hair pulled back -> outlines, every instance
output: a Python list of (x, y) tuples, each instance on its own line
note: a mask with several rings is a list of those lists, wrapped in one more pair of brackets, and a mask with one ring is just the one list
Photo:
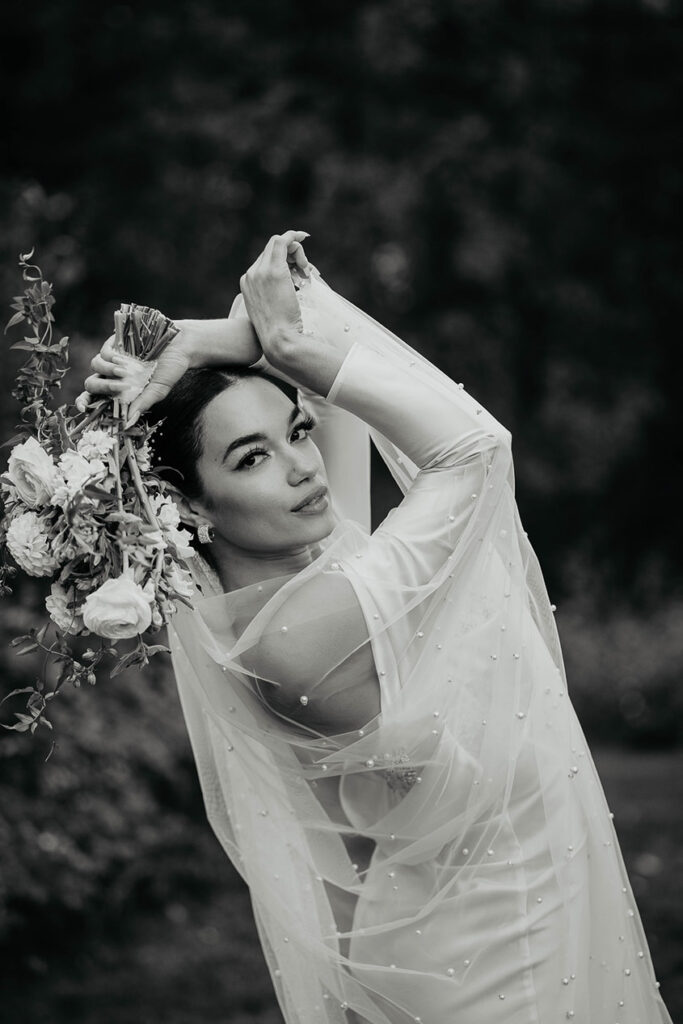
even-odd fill
[(153, 407), (148, 415), (149, 423), (159, 423), (153, 439), (154, 465), (161, 476), (178, 489), (189, 499), (201, 498), (203, 490), (197, 467), (203, 447), (203, 412), (212, 400), (224, 391), (242, 380), (257, 377), (267, 380), (282, 390), (293, 402), (297, 401), (295, 388), (254, 368), (237, 365), (229, 365), (222, 368), (197, 368), (186, 371), (165, 397)]

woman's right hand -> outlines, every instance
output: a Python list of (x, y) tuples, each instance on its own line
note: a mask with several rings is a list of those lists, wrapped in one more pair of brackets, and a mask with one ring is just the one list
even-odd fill
[[(165, 396), (173, 386), (194, 363), (194, 352), (191, 339), (178, 324), (180, 331), (159, 357), (149, 380), (129, 405), (127, 425), (132, 426), (140, 415)], [(141, 363), (117, 349), (116, 338), (113, 334), (104, 343), (100, 351), (91, 361), (93, 372), (84, 382), (85, 391), (76, 400), (77, 407), (82, 411), (87, 405), (91, 396), (120, 398), (135, 384), (134, 366)]]
[[(129, 404), (127, 426), (133, 425), (139, 417), (164, 397), (189, 368), (231, 364), (250, 365), (262, 358), (262, 350), (251, 324), (246, 317), (234, 317), (229, 319), (211, 320), (184, 320), (174, 322), (179, 332), (159, 357), (148, 382), (143, 378), (143, 388)], [(81, 412), (88, 403), (90, 395), (121, 398), (135, 382), (136, 374), (130, 371), (135, 368), (133, 357), (123, 354), (117, 349), (115, 336), (111, 335), (105, 342), (100, 351), (90, 362), (94, 372), (85, 381), (86, 390), (76, 401)]]

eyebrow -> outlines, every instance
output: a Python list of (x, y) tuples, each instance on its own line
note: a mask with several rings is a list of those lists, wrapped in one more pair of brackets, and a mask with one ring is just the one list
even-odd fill
[[(224, 453), (222, 461), (224, 463), (229, 454), (238, 448), (254, 442), (268, 440), (265, 434), (258, 432), (241, 436), (232, 441), (227, 447)], [(304, 411), (298, 406), (294, 406), (288, 418), (288, 426), (292, 425), (299, 415), (305, 415)]]

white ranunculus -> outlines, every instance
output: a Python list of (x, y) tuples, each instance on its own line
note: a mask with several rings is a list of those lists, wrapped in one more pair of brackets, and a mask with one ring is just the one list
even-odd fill
[(83, 608), (83, 619), (86, 627), (96, 635), (114, 640), (134, 637), (148, 629), (152, 620), (151, 600), (154, 594), (148, 593), (129, 575), (125, 574), (119, 577), (107, 580), (95, 591), (87, 596)]
[(63, 633), (76, 635), (83, 631), (84, 625), (81, 613), (82, 609), (70, 607), (73, 598), (74, 590), (68, 591), (58, 583), (52, 583), (51, 592), (44, 602), (52, 620)]
[(14, 447), (9, 458), (7, 474), (23, 502), (30, 508), (38, 508), (48, 503), (60, 481), (60, 475), (52, 458), (34, 437)]
[(58, 563), (51, 551), (49, 538), (42, 518), (35, 511), (29, 510), (14, 517), (7, 528), (6, 541), (10, 553), (20, 567), (29, 575), (37, 577), (50, 576), (58, 569)]
[(173, 601), (163, 597), (160, 601), (160, 609), (163, 620), (163, 622), (167, 624), (172, 617), (177, 613), (177, 604)]
[(174, 563), (165, 575), (169, 586), (178, 595), (189, 599), (193, 596), (195, 589), (193, 583), (191, 574), (180, 566)]
[(171, 527), (165, 530), (166, 537), (175, 547), (179, 558), (186, 560), (195, 557), (197, 553), (196, 549), (192, 545), (192, 534), (187, 530), (182, 528), (178, 529)]
[(161, 526), (166, 530), (179, 527), (180, 522), (180, 515), (177, 507), (170, 495), (154, 494), (151, 499), (153, 508)]
[(61, 454), (58, 465), (62, 475), (62, 482), (55, 488), (52, 498), (52, 504), (58, 505), (62, 508), (81, 491), (87, 483), (96, 481), (100, 484), (106, 483), (107, 468), (102, 460), (98, 458), (87, 459), (80, 453), (74, 450), (70, 450)]
[(111, 452), (116, 442), (116, 438), (110, 431), (102, 429), (90, 429), (84, 431), (77, 443), (77, 450), (80, 455), (89, 460), (94, 458), (103, 459)]
[(146, 473), (150, 471), (151, 465), (152, 452), (148, 442), (144, 442), (136, 451), (136, 459), (141, 472)]
[(51, 548), (54, 556), (60, 565), (85, 553), (96, 554), (96, 547), (98, 540), (98, 530), (95, 522), (89, 520), (79, 509), (51, 540)]

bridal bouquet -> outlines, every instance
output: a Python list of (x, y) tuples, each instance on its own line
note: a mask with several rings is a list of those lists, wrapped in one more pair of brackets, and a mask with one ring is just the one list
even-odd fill
[[(115, 335), (119, 353), (127, 357), (126, 387), (119, 398), (52, 408), (51, 395), (59, 387), (68, 367), (68, 339), (53, 337), (53, 293), (38, 267), (29, 263), (33, 250), (18, 261), (28, 287), (11, 305), (15, 312), (5, 329), (22, 323), (26, 336), (12, 347), (29, 352), (12, 393), (21, 405), (21, 431), (7, 443), (12, 446), (7, 469), (0, 479), (3, 512), (0, 527), (0, 594), (12, 593), (8, 581), (17, 571), (52, 580), (46, 605), (46, 620), (11, 642), (20, 655), (43, 651), (47, 670), (33, 683), (7, 695), (27, 694), (25, 713), (16, 713), (16, 722), (4, 728), (34, 732), (39, 724), (52, 728), (45, 711), (63, 684), (96, 683), (96, 668), (105, 657), (114, 659), (112, 677), (126, 668), (145, 665), (151, 655), (168, 648), (147, 640), (171, 618), (179, 601), (188, 604), (193, 589), (186, 561), (194, 555), (190, 533), (180, 527), (179, 514), (165, 483), (151, 468), (154, 428), (141, 423), (126, 427), (127, 407), (151, 377), (159, 355), (178, 331), (159, 311), (124, 303), (115, 314)], [(94, 637), (96, 642), (74, 643), (74, 637)], [(73, 653), (90, 643), (82, 654)]]

